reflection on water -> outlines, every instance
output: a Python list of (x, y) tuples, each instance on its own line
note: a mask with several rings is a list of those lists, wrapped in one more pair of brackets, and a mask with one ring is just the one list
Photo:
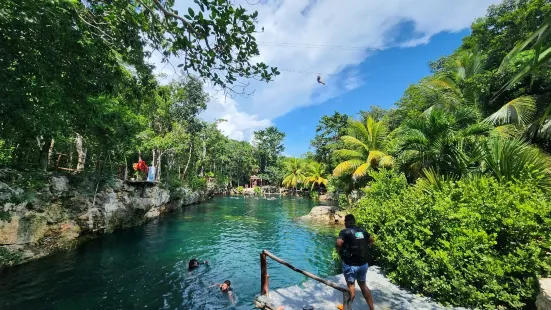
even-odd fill
[[(136, 308), (169, 309), (252, 309), (252, 301), (260, 288), (260, 276), (259, 255), (262, 249), (267, 249), (298, 267), (326, 277), (337, 273), (330, 256), (334, 243), (334, 229), (309, 227), (294, 219), (307, 213), (315, 205), (312, 201), (302, 198), (280, 198), (273, 200), (248, 198), (232, 199), (226, 197), (215, 199), (207, 203), (187, 207), (181, 211), (163, 215), (158, 219), (143, 226), (119, 232), (93, 240), (71, 251), (59, 253), (35, 262), (0, 271), (0, 309), (129, 309)], [(285, 287), (303, 282), (306, 278), (274, 262), (269, 262), (270, 288)], [(222, 283), (225, 279), (230, 279), (238, 302), (233, 306), (229, 305), (227, 297), (216, 288), (208, 288), (215, 283)], [(209, 265), (188, 273), (187, 262), (193, 257), (211, 261)]]

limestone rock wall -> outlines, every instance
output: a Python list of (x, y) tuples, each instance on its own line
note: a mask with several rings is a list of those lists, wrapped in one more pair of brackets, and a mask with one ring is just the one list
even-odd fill
[(540, 292), (538, 296), (536, 301), (536, 305), (538, 310), (551, 310), (551, 278), (546, 278), (544, 279), (540, 279), (539, 282)]
[(35, 184), (23, 179), (16, 171), (0, 171), (0, 267), (21, 263), (47, 255), (57, 250), (69, 248), (79, 243), (83, 239), (142, 224), (149, 220), (158, 217), (161, 213), (205, 200), (214, 194), (213, 188), (198, 192), (185, 188), (179, 188), (172, 193), (158, 186), (147, 186), (144, 190), (141, 185), (131, 185), (119, 180), (114, 180), (96, 191), (97, 184), (82, 177), (52, 175), (44, 177)]

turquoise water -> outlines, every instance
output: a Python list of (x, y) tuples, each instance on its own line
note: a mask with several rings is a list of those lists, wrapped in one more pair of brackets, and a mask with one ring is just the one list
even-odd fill
[[(300, 216), (307, 214), (314, 205), (313, 201), (302, 198), (279, 198), (275, 200), (221, 197), (199, 205), (189, 206), (180, 211), (166, 214), (148, 224), (101, 237), (86, 243), (70, 251), (58, 253), (40, 260), (0, 271), (0, 309), (252, 309), (252, 301), (260, 289), (260, 267), (259, 256), (262, 249), (267, 249), (298, 267), (325, 277), (337, 274), (337, 270), (331, 259), (335, 233), (333, 229), (312, 227), (295, 219)], [(273, 261), (268, 261), (271, 289), (285, 287), (305, 282), (305, 277)], [(231, 280), (237, 300), (235, 305), (230, 305), (227, 298), (215, 288), (208, 288), (211, 284), (220, 283), (227, 279)], [(210, 266), (203, 266), (189, 273), (186, 264), (193, 257), (210, 261)]]

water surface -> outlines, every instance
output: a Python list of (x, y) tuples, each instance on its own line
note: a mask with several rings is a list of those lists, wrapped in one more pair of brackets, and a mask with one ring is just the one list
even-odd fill
[[(295, 219), (306, 214), (315, 205), (313, 201), (303, 198), (279, 198), (275, 200), (221, 197), (206, 203), (186, 207), (180, 211), (165, 214), (148, 224), (101, 237), (86, 243), (70, 251), (58, 253), (40, 260), (0, 271), (0, 309), (226, 309), (253, 309), (252, 301), (260, 289), (260, 270), (259, 255), (262, 249), (266, 249), (299, 267), (324, 277), (335, 275), (338, 271), (331, 259), (331, 253), (334, 243), (334, 229), (311, 227)], [(305, 281), (305, 277), (269, 260), (270, 288), (274, 289), (299, 284)], [(237, 302), (234, 306), (230, 305), (226, 297), (210, 285), (222, 282), (227, 279), (231, 280)], [(210, 266), (203, 266), (192, 272), (187, 271), (187, 262), (193, 257), (210, 261)]]

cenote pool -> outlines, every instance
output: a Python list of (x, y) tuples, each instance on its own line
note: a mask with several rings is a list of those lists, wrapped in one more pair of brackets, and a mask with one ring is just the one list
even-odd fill
[[(209, 202), (187, 207), (180, 211), (166, 214), (146, 225), (114, 233), (88, 242), (70, 251), (58, 253), (40, 260), (0, 271), (0, 309), (225, 309), (254, 309), (252, 302), (260, 287), (260, 271), (259, 254), (262, 249), (267, 249), (298, 267), (311, 271), (323, 277), (339, 273), (331, 259), (334, 242), (335, 230), (328, 228), (312, 227), (295, 219), (300, 216), (307, 214), (314, 205), (313, 201), (302, 198), (280, 198), (276, 200), (218, 197)], [(304, 282), (307, 278), (269, 260), (270, 289), (290, 286)], [(221, 282), (230, 279), (238, 302), (233, 307), (217, 288), (207, 288), (212, 284)], [(210, 260), (210, 266), (203, 266), (192, 272), (187, 271), (187, 262), (193, 257)]]

